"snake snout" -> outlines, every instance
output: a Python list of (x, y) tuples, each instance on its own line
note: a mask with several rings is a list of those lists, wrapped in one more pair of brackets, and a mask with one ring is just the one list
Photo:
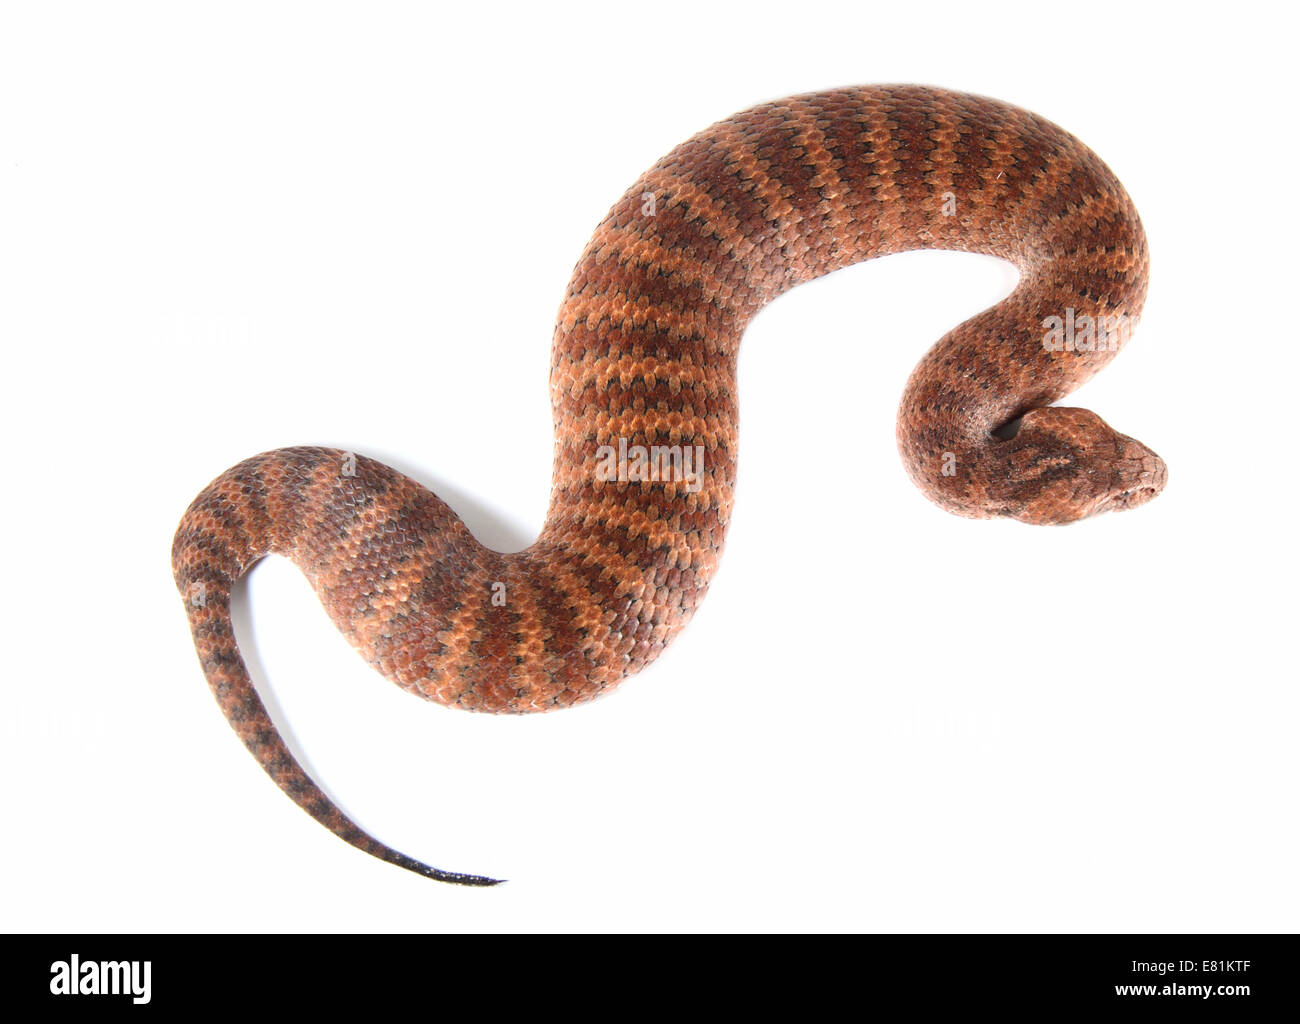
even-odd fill
[(1116, 482), (1096, 510), (1100, 512), (1131, 509), (1144, 504), (1157, 496), (1164, 488), (1168, 479), (1168, 469), (1163, 459), (1140, 442), (1122, 435), (1118, 435), (1121, 446), (1120, 458), (1115, 463)]

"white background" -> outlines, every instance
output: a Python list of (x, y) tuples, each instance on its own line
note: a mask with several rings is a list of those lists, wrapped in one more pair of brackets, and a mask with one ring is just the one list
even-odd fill
[[(1260, 6), (1205, 13), (1155, 4), (690, 4), (635, 5), (7, 4), (0, 19), (0, 329), (5, 352), (4, 461), (3, 927), (15, 930), (781, 929), (1110, 931), (1295, 930), (1300, 923), (1295, 598), (1294, 58), (1290, 35)], [(181, 512), (206, 482), (247, 455), (288, 444), (327, 444), (379, 457), (438, 491), (488, 544), (522, 549), (540, 529), (549, 490), (548, 342), (559, 299), (589, 232), (639, 172), (699, 128), (757, 102), (820, 87), (911, 80), (997, 96), (1056, 120), (1101, 153), (1133, 195), (1150, 235), (1154, 278), (1141, 328), (1122, 357), (1071, 400), (1152, 446), (1170, 465), (1169, 489), (1148, 507), (1060, 529), (962, 520), (935, 509), (906, 480), (895, 449), (893, 416), (909, 369), (939, 335), (1010, 291), (1015, 272), (992, 259), (913, 253), (856, 267), (783, 296), (752, 325), (741, 362), (743, 437), (740, 493), (722, 570), (701, 612), (662, 660), (603, 701), (549, 716), (495, 719), (426, 705), (379, 678), (337, 635), (297, 570), (273, 558), (252, 573), (236, 624), (256, 677), (316, 775), (361, 824), (398, 849), (440, 866), (510, 878), (491, 891), (439, 886), (351, 850), (290, 804), (244, 751), (206, 690), (169, 572), (170, 539)]]

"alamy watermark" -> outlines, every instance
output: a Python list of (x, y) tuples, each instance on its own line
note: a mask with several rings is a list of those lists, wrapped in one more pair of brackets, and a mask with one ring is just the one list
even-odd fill
[(629, 445), (627, 437), (620, 437), (617, 448), (611, 445), (601, 445), (597, 450), (596, 480), (607, 482), (615, 481), (638, 482), (647, 481), (683, 483), (685, 492), (696, 493), (703, 487), (704, 445)]
[(1050, 352), (1081, 352), (1118, 351), (1129, 339), (1137, 323), (1137, 318), (1122, 314), (1101, 315), (1077, 314), (1073, 307), (1067, 307), (1064, 317), (1050, 316), (1041, 321), (1046, 330), (1042, 340), (1044, 350)]
[(49, 988), (52, 995), (85, 996), (89, 995), (118, 996), (129, 996), (134, 1004), (148, 1004), (151, 997), (151, 961), (83, 961), (74, 953), (67, 961), (55, 961), (50, 968), (51, 977)]

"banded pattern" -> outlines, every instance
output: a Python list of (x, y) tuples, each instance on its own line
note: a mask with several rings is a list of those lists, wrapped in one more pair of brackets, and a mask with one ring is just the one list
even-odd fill
[[(485, 549), (436, 495), (381, 463), (339, 451), (307, 447), (278, 450), (249, 459), (218, 477), (193, 502), (174, 537), (173, 564), (204, 671), (224, 713), (260, 764), (295, 801), (344, 840), (383, 859), (441, 880), (487, 885), (491, 880), (437, 871), (397, 853), (362, 832), (334, 807), (290, 755), (249, 679), (231, 630), (230, 588), (261, 556), (284, 554), (306, 574), (338, 628), (377, 670), (414, 694), (467, 710), (524, 713), (563, 707), (595, 697), (653, 661), (691, 617), (716, 570), (731, 514), (737, 463), (736, 357), (747, 322), (771, 299), (797, 284), (874, 256), (927, 247), (988, 253), (1014, 262), (1022, 279), (1008, 299), (954, 329), (923, 358), (907, 384), (898, 416), (898, 442), (909, 475), (932, 500), (958, 514), (1056, 524), (1144, 502), (1164, 487), (1166, 467), (1153, 453), (1084, 410), (1050, 407), (1112, 359), (1124, 338), (1054, 347), (1044, 344), (1044, 326), (1053, 316), (1077, 325), (1135, 321), (1147, 285), (1148, 251), (1138, 215), (1121, 185), (1097, 157), (1069, 134), (1031, 113), (988, 99), (913, 85), (834, 90), (760, 105), (713, 126), (673, 150), (632, 186), (598, 227), (575, 270), (554, 331), (551, 384), (556, 443), (551, 509), (540, 537), (529, 550), (507, 555)], [(698, 452), (688, 474), (673, 457)]]

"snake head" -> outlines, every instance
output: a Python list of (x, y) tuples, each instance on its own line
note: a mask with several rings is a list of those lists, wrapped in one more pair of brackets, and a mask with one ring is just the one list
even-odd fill
[(1046, 407), (1025, 412), (1015, 436), (996, 442), (1001, 463), (1006, 513), (1024, 522), (1043, 524), (1067, 523), (1100, 513), (1137, 507), (1157, 496), (1167, 481), (1167, 467), (1161, 458), (1141, 443), (1114, 430), (1094, 413), (1080, 408)]

